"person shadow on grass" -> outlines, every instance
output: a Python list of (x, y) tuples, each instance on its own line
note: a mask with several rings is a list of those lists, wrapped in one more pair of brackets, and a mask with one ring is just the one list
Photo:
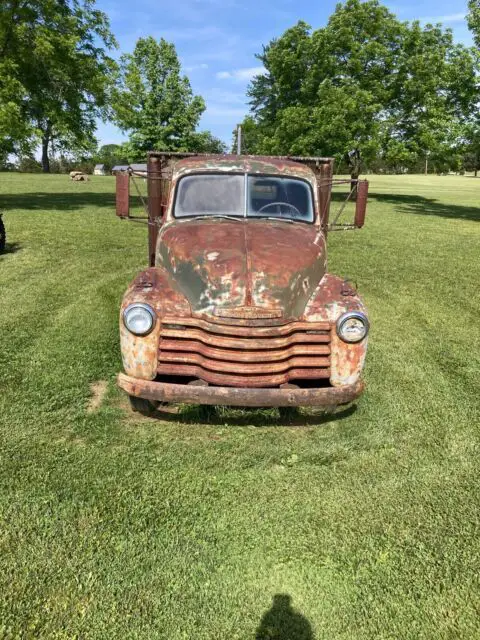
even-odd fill
[(284, 594), (276, 594), (273, 598), (273, 602), (272, 606), (263, 616), (259, 626), (256, 631), (255, 640), (314, 640), (312, 629), (308, 620), (302, 615), (293, 609), (291, 605), (291, 596)]

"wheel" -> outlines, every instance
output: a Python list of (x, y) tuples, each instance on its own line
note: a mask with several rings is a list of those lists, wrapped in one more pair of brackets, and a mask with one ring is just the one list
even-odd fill
[(131, 407), (133, 411), (140, 413), (144, 415), (152, 415), (156, 411), (158, 404), (146, 399), (134, 396), (129, 396)]
[(4, 250), (6, 245), (6, 233), (4, 224), (1, 215), (0, 218), (0, 252)]

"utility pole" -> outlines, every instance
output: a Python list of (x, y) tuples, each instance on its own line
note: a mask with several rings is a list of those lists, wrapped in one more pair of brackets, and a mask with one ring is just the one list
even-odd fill
[(242, 141), (242, 129), (241, 125), (238, 125), (237, 128), (237, 155), (241, 155)]

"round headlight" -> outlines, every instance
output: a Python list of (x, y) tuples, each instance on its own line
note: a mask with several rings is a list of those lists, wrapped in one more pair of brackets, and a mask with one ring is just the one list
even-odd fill
[(337, 321), (337, 333), (342, 340), (349, 343), (356, 343), (361, 341), (367, 336), (369, 328), (369, 322), (365, 314), (358, 312), (349, 312), (342, 315)]
[(135, 335), (144, 336), (150, 333), (154, 327), (156, 318), (154, 310), (149, 305), (142, 303), (135, 303), (128, 306), (123, 313), (124, 324), (129, 331)]

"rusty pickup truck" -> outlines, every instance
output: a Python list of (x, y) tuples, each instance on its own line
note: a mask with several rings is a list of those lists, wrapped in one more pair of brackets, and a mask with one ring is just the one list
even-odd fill
[[(369, 323), (364, 304), (350, 282), (327, 272), (327, 231), (339, 227), (329, 220), (333, 163), (331, 158), (272, 157), (223, 155), (219, 156), (151, 152), (141, 177), (147, 180), (148, 200), (146, 221), (149, 229), (149, 268), (138, 274), (125, 293), (120, 312), (121, 351), (125, 373), (118, 374), (118, 385), (127, 393), (135, 410), (148, 413), (164, 402), (243, 406), (335, 406), (353, 401), (365, 388), (361, 376), (366, 353)], [(130, 218), (129, 197), (134, 169), (117, 173), (117, 215)], [(340, 228), (358, 228), (364, 225), (368, 182), (360, 180), (355, 182), (355, 220)]]

